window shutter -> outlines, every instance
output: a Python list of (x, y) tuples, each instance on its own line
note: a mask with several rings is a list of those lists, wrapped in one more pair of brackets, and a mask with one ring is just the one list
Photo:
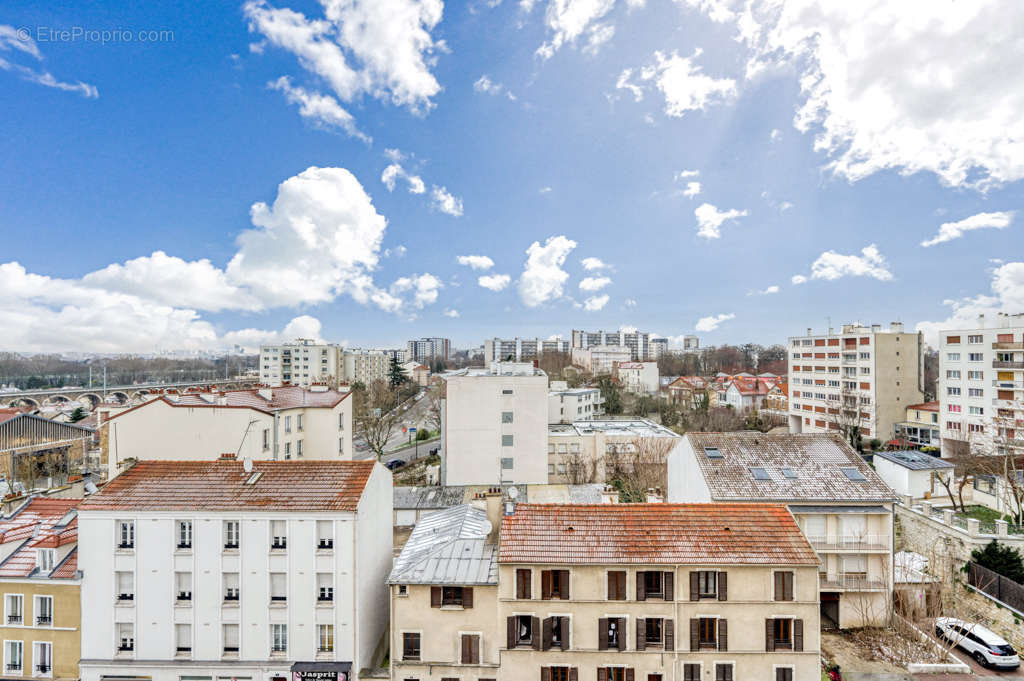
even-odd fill
[(774, 651), (774, 620), (770, 618), (765, 620), (766, 651), (770, 652)]
[(774, 600), (778, 601), (783, 600), (784, 592), (782, 572), (774, 572)]
[(607, 668), (600, 667), (597, 671), (597, 677), (598, 681), (608, 681), (608, 672)]
[(727, 620), (723, 619), (718, 619), (718, 651), (728, 651), (728, 629)]
[(507, 648), (511, 649), (515, 648), (516, 638), (516, 618), (510, 615), (507, 619)]
[(543, 620), (542, 627), (542, 637), (541, 650), (545, 651), (550, 649), (552, 645), (552, 617), (548, 617)]
[(717, 577), (718, 599), (720, 601), (727, 601), (728, 573), (725, 571), (719, 571)]
[(541, 667), (541, 681), (550, 681), (551, 672), (549, 667)]
[(604, 618), (599, 618), (598, 624), (599, 632), (599, 642), (598, 649), (603, 651), (608, 649), (609, 644), (608, 627), (608, 619)]
[(663, 619), (663, 626), (664, 648), (665, 651), (674, 651), (674, 620), (670, 619)]
[(561, 570), (557, 572), (559, 580), (559, 588), (560, 598), (566, 600), (570, 599), (569, 590), (569, 570)]
[(528, 569), (520, 569), (519, 574), (522, 580), (521, 587), (521, 594), (520, 598), (525, 599), (532, 599), (532, 570)]
[(625, 670), (625, 681), (635, 681), (635, 672), (633, 668), (626, 667)]
[(696, 570), (689, 573), (690, 591), (690, 600), (695, 601), (699, 600), (699, 574)]
[(465, 634), (461, 636), (461, 664), (472, 664), (472, 647), (471, 636)]
[(551, 593), (552, 589), (552, 571), (548, 570), (544, 570), (541, 572), (542, 578), (542, 599), (547, 600), (551, 599), (552, 595)]
[(618, 585), (617, 594), (617, 598), (623, 600), (627, 600), (626, 583), (626, 577), (627, 573), (625, 571), (617, 572), (617, 579)]
[(690, 618), (690, 651), (696, 651), (699, 649), (699, 620), (695, 618)]
[(463, 587), (463, 608), (473, 608), (473, 587)]
[(645, 650), (646, 646), (645, 627), (645, 620), (642, 618), (636, 618), (636, 650), (641, 651)]
[(437, 586), (432, 586), (430, 600), (431, 598), (431, 607), (436, 608), (441, 607), (442, 599), (442, 591), (441, 587)]
[(538, 650), (540, 649), (541, 638), (540, 634), (540, 621), (538, 617), (531, 617), (531, 641), (533, 649)]
[(641, 571), (636, 571), (636, 598), (638, 601), (642, 601), (646, 600), (645, 585), (645, 572)]
[(569, 670), (569, 681), (578, 681), (578, 669), (575, 667), (570, 667)]
[(625, 628), (626, 622), (626, 618), (618, 618), (618, 623), (617, 628), (619, 632), (618, 643), (618, 650), (622, 651), (626, 650), (626, 645), (628, 636)]
[(784, 585), (784, 600), (789, 601), (793, 600), (793, 572), (785, 572), (783, 581)]
[(478, 635), (474, 635), (472, 638), (472, 664), (480, 664), (480, 655), (481, 637)]
[(803, 623), (802, 619), (794, 619), (793, 624), (793, 639), (794, 651), (798, 652), (803, 651)]
[(674, 573), (670, 571), (663, 572), (663, 588), (664, 600), (669, 601), (674, 600)]
[(619, 600), (618, 591), (618, 581), (617, 577), (618, 573), (610, 570), (607, 574), (607, 596), (608, 600)]

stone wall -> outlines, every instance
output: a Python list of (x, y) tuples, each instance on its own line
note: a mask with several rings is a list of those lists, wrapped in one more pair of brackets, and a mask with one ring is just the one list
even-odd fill
[(1011, 644), (1016, 650), (1024, 650), (1024, 616), (964, 586), (963, 582), (956, 582), (953, 587), (944, 590), (944, 614), (971, 622), (978, 623), (993, 631)]

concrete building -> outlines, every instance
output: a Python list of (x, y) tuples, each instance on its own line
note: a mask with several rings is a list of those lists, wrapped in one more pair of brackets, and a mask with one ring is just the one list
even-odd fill
[(941, 448), (940, 401), (908, 405), (905, 420), (895, 424), (893, 434), (894, 442), (897, 446), (914, 448), (929, 447)]
[(669, 354), (668, 342), (667, 338), (653, 337), (649, 339), (649, 345), (648, 343), (650, 359), (656, 360)]
[(629, 349), (629, 356), (626, 361), (639, 361), (655, 359), (651, 354), (649, 333), (633, 331), (626, 331), (606, 332), (602, 331), (592, 332), (573, 329), (571, 335), (571, 348), (587, 349), (597, 346), (619, 346)]
[(980, 318), (976, 330), (940, 331), (939, 411), (944, 456), (950, 456), (956, 442), (972, 442), (976, 448), (994, 452), (1009, 447), (1024, 447), (1024, 436), (1018, 426), (1024, 418), (1024, 314), (1016, 315), (1000, 315), (993, 319)]
[(569, 353), (570, 349), (568, 341), (557, 339), (523, 338), (517, 337), (513, 339), (492, 338), (484, 341), (483, 351), (485, 366), (494, 361), (505, 361), (528, 362), (538, 359), (545, 353)]
[(599, 389), (595, 388), (553, 389), (548, 392), (548, 423), (570, 423), (577, 420), (583, 420), (600, 417), (604, 412), (603, 406), (604, 402)]
[(908, 495), (916, 499), (928, 498), (945, 493), (945, 489), (937, 478), (948, 480), (953, 473), (954, 466), (949, 462), (928, 454), (912, 450), (900, 450), (896, 451), (882, 451), (873, 453), (873, 463), (878, 476), (900, 496)]
[(0, 519), (0, 586), (4, 607), (3, 619), (0, 623), (0, 635), (3, 646), (3, 679), (58, 679), (71, 681), (79, 679), (79, 665), (82, 632), (80, 596), (82, 575), (78, 568), (77, 516), (75, 509), (82, 499), (33, 498), (10, 515)]
[(548, 377), (530, 363), (494, 362), (484, 369), (472, 368), (446, 373), (442, 406), (441, 485), (492, 485), (512, 483), (547, 483), (546, 453), (548, 405)]
[(786, 504), (820, 558), (821, 626), (830, 628), (876, 625), (886, 623), (893, 590), (893, 506), (897, 495), (843, 439), (829, 434), (779, 435), (744, 433), (688, 433), (668, 458), (668, 501), (673, 502), (757, 502)]
[(341, 346), (335, 344), (319, 343), (310, 339), (296, 339), (295, 341), (276, 345), (264, 345), (260, 347), (259, 374), (261, 383), (268, 386), (279, 386), (286, 384), (308, 387), (319, 382), (334, 386), (342, 379)]
[(435, 337), (429, 338), (425, 337), (418, 340), (410, 340), (407, 344), (406, 361), (415, 361), (423, 363), (429, 363), (436, 360), (448, 360), (451, 356), (451, 351), (450, 340), (446, 338)]
[(660, 385), (660, 377), (657, 361), (650, 360), (648, 361), (637, 361), (619, 362), (616, 367), (616, 374), (624, 389), (628, 392), (640, 394), (653, 394), (658, 392)]
[(378, 350), (353, 348), (344, 350), (342, 354), (342, 367), (341, 380), (349, 383), (360, 382), (367, 385), (377, 380), (388, 380), (391, 363), (391, 357), (386, 351)]
[(573, 365), (577, 366), (590, 373), (596, 375), (613, 374), (618, 364), (630, 362), (631, 353), (628, 348), (617, 345), (600, 345), (587, 348), (572, 348), (571, 357)]
[(210, 394), (164, 395), (111, 416), (100, 427), (102, 455), (110, 477), (117, 475), (130, 462), (137, 459), (168, 460), (190, 459), (212, 461), (226, 453), (255, 460), (294, 459), (352, 459), (352, 401), (348, 392), (336, 392), (317, 385), (311, 391), (295, 386)]
[(88, 614), (89, 624), (82, 633), (81, 680), (129, 679), (179, 681), (183, 675), (212, 679), (351, 681), (362, 667), (370, 667), (387, 626), (387, 591), (383, 579), (392, 563), (391, 475), (383, 466), (369, 461), (295, 461), (290, 462), (221, 460), (217, 461), (141, 461), (79, 506), (80, 566), (83, 574), (82, 612)]
[(403, 372), (413, 384), (422, 387), (429, 386), (431, 373), (429, 367), (418, 362), (413, 361), (411, 362), (406, 362), (400, 365)]
[(671, 450), (680, 437), (676, 432), (646, 419), (633, 419), (599, 420), (595, 419), (564, 424), (553, 423), (548, 426), (547, 461), (548, 481), (552, 483), (603, 483), (606, 479), (606, 469), (616, 456), (627, 455), (634, 450), (638, 442), (651, 439), (663, 440), (669, 443), (662, 447), (666, 452)]
[(902, 323), (892, 323), (887, 331), (878, 326), (844, 325), (838, 334), (829, 328), (829, 333), (816, 335), (809, 329), (806, 336), (789, 338), (789, 425), (791, 433), (825, 433), (838, 430), (843, 426), (858, 426), (864, 438), (886, 440), (893, 431), (894, 424), (904, 419), (906, 406), (923, 401), (922, 335), (918, 333), (905, 333)]
[(32, 413), (11, 409), (0, 412), (0, 473), (7, 486), (6, 494), (11, 493), (17, 484), (26, 491), (43, 490), (65, 484), (71, 475), (81, 473), (82, 469), (92, 463), (89, 458), (97, 431), (73, 424), (52, 421)]

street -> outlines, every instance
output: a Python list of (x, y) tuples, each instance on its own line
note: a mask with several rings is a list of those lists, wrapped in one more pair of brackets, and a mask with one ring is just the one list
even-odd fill
[[(397, 459), (409, 462), (415, 455), (417, 451), (416, 446), (400, 449), (410, 443), (411, 437), (408, 432), (402, 432), (402, 427), (408, 428), (415, 427), (417, 431), (428, 428), (430, 403), (429, 391), (424, 391), (420, 399), (413, 399), (403, 405), (408, 409), (403, 411), (400, 423), (396, 428), (396, 432), (389, 438), (382, 461), (386, 462)], [(426, 457), (432, 449), (440, 446), (440, 438), (436, 437), (429, 440), (420, 442), (418, 452), (420, 458)], [(357, 434), (353, 439), (355, 447), (354, 459), (367, 459), (375, 457), (373, 452), (368, 449), (360, 449), (361, 438)]]

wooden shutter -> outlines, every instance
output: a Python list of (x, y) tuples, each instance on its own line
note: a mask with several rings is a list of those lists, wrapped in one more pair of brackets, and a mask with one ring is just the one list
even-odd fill
[(472, 636), (467, 634), (461, 635), (461, 664), (472, 664)]
[(785, 601), (793, 601), (793, 578), (794, 576), (792, 572), (784, 572), (783, 575), (784, 594), (783, 595)]
[(728, 578), (727, 580), (728, 574), (726, 571), (719, 571), (717, 577), (718, 599), (720, 601), (727, 601)]
[(690, 651), (696, 651), (699, 649), (699, 620), (695, 618), (690, 618)]
[(463, 587), (463, 608), (473, 608), (473, 587)]
[(699, 600), (699, 574), (696, 570), (689, 573), (690, 593), (690, 600), (695, 601)]
[(625, 681), (635, 681), (635, 672), (633, 668), (627, 667), (625, 670)]
[(541, 667), (541, 681), (550, 681), (551, 676), (551, 672), (549, 667)]
[(626, 650), (626, 645), (628, 636), (625, 630), (626, 620), (625, 618), (617, 618), (617, 628), (619, 633), (618, 644), (618, 650), (622, 651)]
[(599, 618), (598, 622), (599, 634), (599, 642), (598, 649), (603, 651), (608, 649), (609, 645), (608, 626), (608, 619), (604, 618)]
[(544, 570), (541, 572), (542, 578), (542, 591), (541, 598), (548, 601), (552, 596), (551, 592), (552, 588), (552, 571), (548, 570)]
[(578, 681), (578, 669), (575, 667), (569, 667), (569, 681)]
[(480, 659), (481, 637), (478, 635), (472, 635), (472, 664), (480, 664)]
[(570, 597), (569, 592), (569, 570), (561, 570), (557, 572), (559, 583), (559, 588), (560, 598), (567, 601)]
[(779, 601), (783, 600), (784, 591), (783, 582), (783, 572), (774, 572), (774, 600)]
[(542, 627), (542, 637), (541, 650), (545, 651), (550, 649), (552, 645), (552, 635), (553, 623), (551, 617), (548, 617), (543, 620)]
[(663, 628), (664, 650), (667, 651), (674, 651), (674, 620), (670, 619), (663, 619)]
[(674, 600), (674, 573), (670, 571), (663, 572), (663, 588), (664, 600), (669, 601)]
[(511, 649), (515, 648), (516, 642), (516, 616), (509, 616), (507, 619), (507, 648)]
[(431, 607), (436, 608), (441, 607), (442, 599), (442, 588), (438, 586), (431, 586)]
[(799, 652), (803, 651), (803, 623), (802, 619), (793, 619), (793, 641), (794, 651)]
[(626, 583), (626, 577), (627, 573), (624, 571), (616, 572), (617, 576), (617, 598), (620, 600), (627, 600)]
[(636, 618), (636, 650), (640, 651), (645, 650), (646, 646), (645, 627), (645, 619), (641, 618)]
[(533, 649), (538, 650), (540, 649), (541, 636), (540, 633), (540, 621), (538, 617), (531, 617), (531, 642)]
[(607, 668), (599, 667), (597, 671), (597, 677), (598, 681), (608, 681), (608, 672)]
[(520, 571), (523, 577), (523, 599), (532, 599), (532, 569), (524, 569)]
[(728, 625), (726, 619), (719, 619), (717, 623), (718, 625), (718, 637), (717, 642), (719, 651), (728, 651)]
[(645, 583), (645, 572), (641, 571), (636, 571), (636, 600), (641, 601), (646, 600)]
[(607, 571), (607, 600), (618, 600), (617, 589), (618, 586), (617, 573), (613, 571)]
[(765, 620), (766, 651), (770, 652), (774, 651), (774, 620), (770, 618)]

